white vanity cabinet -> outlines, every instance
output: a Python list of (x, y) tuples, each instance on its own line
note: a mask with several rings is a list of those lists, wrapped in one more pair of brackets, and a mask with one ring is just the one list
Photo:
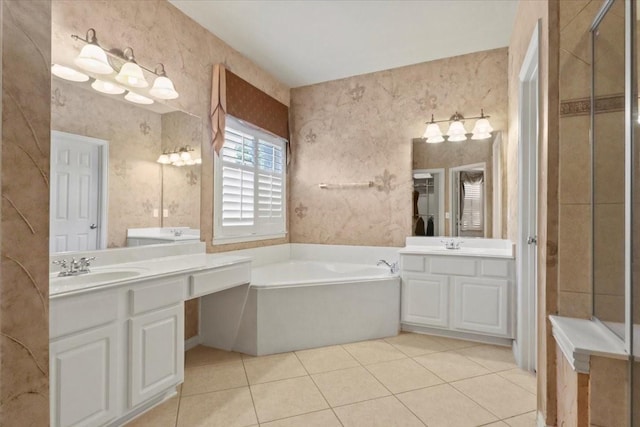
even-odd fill
[(401, 254), (402, 295), (401, 300), (401, 321), (403, 329), (482, 340), (486, 336), (488, 342), (501, 342), (489, 338), (508, 339), (513, 338), (514, 311), (513, 302), (515, 295), (514, 260), (510, 258), (450, 255), (446, 254)]

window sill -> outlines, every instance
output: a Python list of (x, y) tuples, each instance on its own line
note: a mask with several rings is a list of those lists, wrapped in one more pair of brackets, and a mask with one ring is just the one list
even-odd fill
[(213, 245), (221, 245), (237, 243), (242, 243), (258, 241), (276, 239), (283, 238), (287, 236), (287, 232), (283, 233), (264, 235), (256, 235), (244, 236), (232, 237), (214, 238), (212, 242)]

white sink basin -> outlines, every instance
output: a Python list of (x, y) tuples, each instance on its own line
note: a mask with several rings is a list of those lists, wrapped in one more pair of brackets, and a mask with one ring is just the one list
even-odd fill
[(76, 276), (59, 277), (55, 275), (51, 278), (51, 282), (57, 285), (70, 286), (83, 285), (95, 283), (111, 282), (135, 277), (140, 275), (142, 271), (130, 270), (108, 270), (106, 271), (102, 271), (92, 272)]

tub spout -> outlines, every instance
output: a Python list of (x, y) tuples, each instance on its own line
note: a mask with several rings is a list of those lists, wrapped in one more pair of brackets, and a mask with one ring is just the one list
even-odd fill
[(392, 274), (396, 274), (399, 270), (398, 262), (390, 263), (385, 260), (380, 260), (377, 262), (377, 266), (381, 266), (379, 265), (384, 264), (388, 267), (389, 267), (390, 271)]

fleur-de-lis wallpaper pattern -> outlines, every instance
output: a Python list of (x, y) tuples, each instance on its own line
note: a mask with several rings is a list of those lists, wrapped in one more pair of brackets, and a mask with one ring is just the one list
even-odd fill
[[(490, 115), (493, 127), (498, 130), (507, 130), (507, 86), (508, 52), (503, 48), (455, 57), (298, 88), (292, 90), (292, 136), (294, 155), (291, 170), (291, 201), (290, 230), (292, 242), (338, 244), (403, 246), (406, 237), (411, 235), (412, 199), (412, 139), (421, 137), (433, 112), (436, 119), (447, 119), (456, 111), (471, 116), (479, 115), (481, 107)], [(319, 182), (348, 183), (374, 181), (374, 186), (323, 190), (318, 188)], [(295, 210), (303, 202), (307, 214), (302, 217)]]

